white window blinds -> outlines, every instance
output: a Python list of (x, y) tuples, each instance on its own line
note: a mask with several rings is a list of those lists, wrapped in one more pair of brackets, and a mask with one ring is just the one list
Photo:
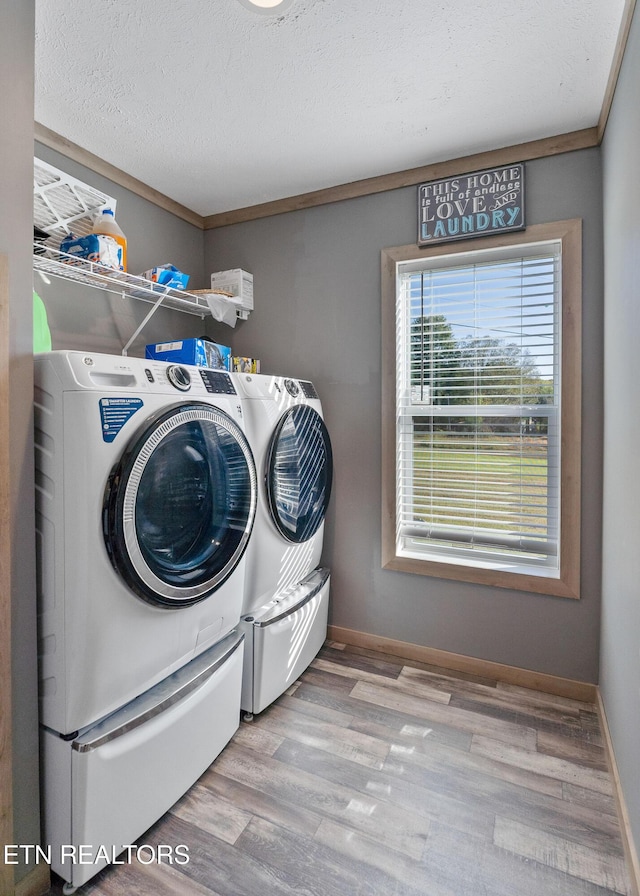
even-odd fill
[(558, 574), (560, 495), (560, 241), (542, 243), (399, 263), (396, 314), (397, 340), (396, 450), (397, 550), (400, 556), (438, 558), (453, 562), (481, 565), (554, 576)]

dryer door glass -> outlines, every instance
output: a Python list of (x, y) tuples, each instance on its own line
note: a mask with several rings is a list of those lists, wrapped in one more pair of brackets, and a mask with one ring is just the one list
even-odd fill
[(170, 606), (189, 605), (208, 596), (227, 579), (240, 560), (251, 532), (256, 504), (256, 478), (252, 455), (243, 433), (231, 418), (218, 409), (194, 403), (173, 409), (156, 419), (129, 448), (111, 476), (105, 501), (105, 538), (112, 561), (130, 587), (145, 600)]
[(272, 517), (280, 533), (290, 542), (300, 543), (308, 540), (317, 532), (324, 519), (331, 492), (333, 469), (331, 445), (327, 429), (320, 415), (309, 405), (296, 405), (283, 415), (273, 435), (267, 461), (266, 482), (268, 499)]

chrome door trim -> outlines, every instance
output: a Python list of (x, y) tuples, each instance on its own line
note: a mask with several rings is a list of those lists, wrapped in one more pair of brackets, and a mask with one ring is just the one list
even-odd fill
[[(123, 533), (127, 552), (136, 574), (145, 585), (168, 603), (174, 601), (178, 604), (187, 600), (207, 596), (220, 584), (227, 579), (230, 573), (237, 565), (244, 551), (251, 533), (257, 500), (257, 478), (251, 452), (245, 434), (227, 414), (215, 407), (202, 404), (178, 409), (159, 426), (151, 431), (138, 453), (125, 486), (122, 517)], [(199, 422), (206, 420), (227, 431), (239, 445), (247, 464), (251, 485), (251, 503), (247, 523), (236, 550), (223, 569), (202, 584), (190, 587), (177, 587), (168, 584), (158, 577), (148, 566), (139, 544), (135, 513), (137, 493), (143, 473), (154, 450), (172, 431), (191, 421)]]
[[(129, 444), (110, 474), (103, 497), (102, 526), (105, 545), (112, 565), (130, 589), (139, 597), (155, 606), (167, 608), (186, 608), (208, 597), (227, 580), (239, 563), (247, 546), (255, 520), (258, 486), (254, 459), (246, 434), (224, 410), (206, 402), (194, 401), (171, 407), (149, 419)], [(193, 421), (198, 422), (207, 421), (224, 430), (235, 444), (244, 458), (249, 485), (247, 514), (238, 543), (223, 567), (216, 572), (207, 571), (209, 578), (194, 585), (171, 584), (159, 577), (147, 563), (138, 540), (136, 521), (136, 500), (143, 473), (155, 448), (178, 427)]]

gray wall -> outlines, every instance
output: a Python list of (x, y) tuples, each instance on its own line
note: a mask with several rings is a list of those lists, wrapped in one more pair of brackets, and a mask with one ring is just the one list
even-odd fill
[[(38, 746), (36, 683), (33, 478), (33, 458), (31, 413), (32, 399), (32, 196), (34, 0), (0, 4), (0, 82), (3, 86), (0, 101), (0, 114), (3, 121), (0, 151), (0, 252), (9, 256), (10, 302), (10, 462), (12, 518), (11, 547), (13, 743), (14, 771), (14, 843), (39, 843)], [(15, 878), (20, 879), (28, 869), (19, 866)]]
[(640, 545), (640, 477), (638, 473), (638, 446), (640, 442), (640, 389), (637, 376), (640, 339), (640, 222), (637, 209), (640, 202), (640, 180), (637, 169), (640, 156), (640, 109), (637, 99), (637, 86), (640, 80), (640, 16), (636, 10), (617, 90), (603, 145), (605, 281), (605, 377), (603, 555), (601, 689), (636, 844), (640, 842), (640, 776), (638, 772), (638, 744), (640, 740)]
[(527, 163), (528, 224), (579, 217), (584, 221), (584, 367), (583, 536), (582, 599), (578, 601), (527, 594), (382, 570), (380, 544), (381, 471), (380, 448), (381, 412), (380, 249), (416, 242), (416, 188), (408, 188), (210, 231), (205, 234), (205, 272), (240, 267), (255, 274), (255, 309), (248, 321), (239, 323), (231, 338), (235, 353), (261, 358), (263, 371), (312, 378), (320, 393), (335, 452), (335, 485), (326, 532), (324, 560), (333, 570), (331, 623), (346, 628), (594, 683), (597, 679), (600, 576), (602, 361), (602, 216), (600, 151), (593, 149)]

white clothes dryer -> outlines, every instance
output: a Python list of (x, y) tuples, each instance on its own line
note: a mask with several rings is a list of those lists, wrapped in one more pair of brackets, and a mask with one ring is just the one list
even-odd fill
[(332, 487), (333, 463), (330, 437), (323, 419), (321, 401), (312, 383), (283, 377), (255, 374), (234, 374), (233, 378), (243, 402), (246, 430), (256, 462), (259, 492), (255, 526), (247, 552), (247, 565), (241, 629), (246, 638), (243, 678), (242, 709), (249, 714), (260, 712), (293, 683), (317, 653), (326, 637), (330, 580), (329, 569), (318, 569), (323, 545), (324, 523)]
[(255, 517), (257, 490), (255, 465), (245, 433), (241, 403), (230, 376), (224, 372), (127, 357), (64, 351), (35, 356), (36, 517), (37, 521), (41, 723), (64, 737), (77, 733), (131, 701), (228, 635), (238, 625), (243, 603), (246, 550)]

